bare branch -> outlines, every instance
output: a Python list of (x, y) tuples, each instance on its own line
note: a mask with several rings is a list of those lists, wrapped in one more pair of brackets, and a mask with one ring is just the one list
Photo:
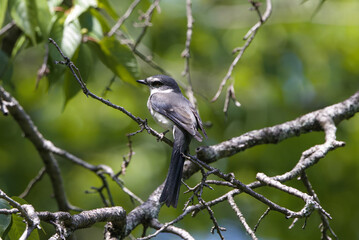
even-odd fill
[(241, 191), (246, 193), (256, 199), (265, 204), (273, 210), (283, 213), (287, 218), (301, 217), (305, 216), (300, 212), (295, 212), (280, 206), (277, 204), (266, 198), (262, 195), (254, 191), (253, 190), (250, 186), (251, 185), (246, 185), (241, 182), (235, 178), (233, 173), (227, 174), (223, 173), (217, 169), (210, 166), (205, 163), (197, 158), (193, 156), (188, 156), (185, 158), (190, 159), (194, 160), (192, 161), (197, 161), (200, 165), (208, 170), (213, 174), (235, 185)]
[[(270, 0), (266, 0), (266, 8), (265, 12), (261, 18), (260, 16), (260, 21), (255, 24), (247, 33), (244, 37), (243, 39), (246, 40), (252, 35), (256, 35), (255, 34), (260, 27), (267, 21), (271, 14), (272, 10), (272, 4)], [(260, 15), (259, 8), (255, 8), (259, 10), (256, 10), (256, 12)], [(253, 2), (252, 0), (251, 2)]]
[(148, 133), (159, 138), (164, 142), (171, 146), (173, 144), (169, 139), (165, 138), (166, 137), (161, 138), (161, 134), (156, 131), (147, 125), (147, 124), (146, 120), (144, 120), (138, 117), (136, 117), (131, 113), (128, 111), (123, 107), (114, 104), (109, 101), (102, 98), (94, 94), (88, 90), (85, 84), (78, 73), (78, 71), (75, 65), (71, 62), (69, 58), (64, 55), (62, 51), (57, 44), (53, 39), (49, 38), (49, 40), (57, 49), (65, 61), (60, 61), (55, 63), (57, 63), (66, 65), (70, 69), (76, 80), (77, 80), (86, 96), (89, 96), (109, 106), (120, 111), (129, 117), (141, 126), (144, 126)]
[(261, 216), (253, 229), (254, 232), (256, 232), (257, 228), (258, 230), (259, 225), (264, 218), (264, 217), (268, 215), (271, 209), (269, 208), (266, 209), (266, 210)]
[(11, 114), (22, 130), (25, 136), (30, 140), (37, 150), (40, 156), (44, 163), (46, 170), (49, 175), (54, 193), (56, 201), (60, 210), (66, 211), (72, 208), (72, 207), (68, 202), (64, 188), (59, 166), (57, 162), (52, 153), (48, 151), (46, 146), (49, 142), (42, 135), (34, 124), (31, 119), (26, 113), (19, 103), (7, 92), (0, 85), (0, 97), (7, 102), (11, 102), (11, 107), (9, 104), (8, 107), (9, 113)]
[(0, 29), (0, 37), (10, 30), (12, 28), (15, 26), (16, 26), (15, 21), (12, 21), (10, 22), (4, 26), (4, 27)]
[(24, 240), (28, 238), (32, 231), (36, 228), (40, 229), (40, 220), (37, 214), (34, 209), (31, 205), (27, 204), (22, 205), (8, 196), (0, 189), (0, 198), (1, 198), (7, 201), (11, 206), (15, 208), (20, 212), (22, 217), (25, 219), (26, 225), (25, 231), (19, 239), (20, 240)]
[(120, 17), (116, 23), (107, 34), (107, 36), (111, 37), (121, 26), (127, 18), (131, 15), (135, 8), (139, 3), (142, 0), (134, 0), (126, 11), (124, 15)]
[(227, 92), (224, 105), (223, 111), (226, 117), (227, 117), (228, 109), (230, 100), (232, 100), (238, 108), (239, 107), (241, 106), (240, 102), (236, 99), (234, 87), (232, 82), (230, 86), (227, 88)]
[(150, 6), (148, 10), (139, 18), (145, 21), (144, 22), (142, 25), (143, 28), (134, 45), (133, 44), (133, 49), (137, 49), (137, 47), (143, 38), (149, 26), (151, 26), (152, 14), (153, 16), (154, 10), (157, 8), (160, 12), (159, 5), (160, 0), (154, 0), (154, 1)]
[(11, 209), (0, 209), (0, 214), (9, 215), (19, 213), (19, 210), (15, 208)]
[(110, 208), (106, 208), (96, 209), (85, 211), (75, 215), (71, 215), (70, 213), (66, 212), (57, 212), (53, 213), (49, 212), (37, 212), (37, 214), (41, 220), (57, 226), (57, 232), (53, 239), (61, 239), (66, 238), (72, 234), (75, 230), (83, 228), (87, 228), (98, 222), (111, 222), (118, 226), (122, 226), (122, 233), (121, 228), (119, 229), (122, 235), (123, 233), (123, 228), (126, 222), (126, 214), (125, 210), (121, 207), (112, 207)]
[(108, 166), (102, 164), (97, 166), (91, 164), (81, 159), (66, 151), (55, 146), (50, 142), (47, 145), (48, 150), (66, 159), (71, 161), (76, 164), (89, 170), (93, 172), (102, 179), (103, 178), (99, 176), (103, 173), (109, 175), (112, 179), (114, 181), (121, 187), (121, 189), (133, 199), (142, 204), (143, 202), (142, 200), (127, 188), (123, 185), (118, 177), (118, 175), (115, 175), (113, 170)]
[(103, 91), (101, 96), (104, 98), (106, 96), (107, 92), (111, 91), (111, 87), (114, 82), (116, 78), (116, 75), (114, 75), (111, 79), (109, 83), (105, 88)]
[(49, 70), (47, 66), (48, 58), (49, 54), (49, 50), (48, 43), (45, 43), (45, 52), (43, 62), (37, 73), (36, 86), (35, 88), (37, 89), (39, 84), (40, 80), (49, 73)]
[(46, 168), (44, 167), (42, 167), (35, 178), (30, 181), (28, 185), (24, 191), (24, 192), (19, 195), (20, 198), (25, 198), (28, 194), (29, 192), (37, 182), (39, 182), (45, 174), (46, 170)]
[(186, 3), (187, 23), (187, 28), (186, 37), (185, 48), (181, 54), (182, 58), (185, 58), (185, 67), (183, 72), (182, 73), (183, 76), (187, 77), (188, 85), (186, 88), (186, 95), (188, 96), (189, 100), (196, 109), (197, 107), (197, 101), (194, 95), (190, 72), (190, 58), (191, 56), (190, 51), (190, 47), (192, 36), (193, 24), (194, 22), (192, 12), (192, 4), (191, 0), (187, 0)]
[[(182, 238), (182, 239), (189, 240), (194, 240), (194, 239), (186, 230), (173, 226), (169, 226), (163, 231), (165, 232), (172, 233)], [(163, 225), (156, 219), (152, 219), (150, 222), (150, 227), (154, 228), (155, 229), (160, 229)]]
[[(335, 239), (338, 239), (337, 235), (335, 233), (331, 227), (330, 228), (329, 220), (328, 216), (324, 213), (320, 211), (319, 210), (319, 214), (322, 222), (320, 225), (320, 229), (322, 234), (321, 239), (330, 239), (327, 232), (329, 231)], [(319, 203), (320, 203), (319, 199), (312, 186), (305, 172), (306, 171), (303, 171), (300, 178), (307, 190), (310, 195)]]
[(246, 230), (249, 235), (250, 235), (253, 240), (257, 240), (258, 238), (256, 237), (254, 232), (250, 227), (246, 221), (246, 220), (242, 213), (239, 209), (234, 200), (233, 196), (229, 195), (228, 196), (228, 201), (230, 205), (235, 212), (237, 216)]
[(298, 197), (305, 201), (305, 207), (301, 210), (301, 214), (303, 214), (303, 217), (307, 217), (311, 214), (313, 210), (319, 210), (323, 213), (329, 218), (331, 219), (331, 217), (320, 205), (312, 196), (302, 192), (297, 189), (293, 188), (294, 187), (287, 186), (274, 179), (267, 176), (263, 173), (258, 173), (256, 177), (258, 180), (264, 183), (269, 186), (274, 187), (294, 196)]
[[(236, 48), (235, 52), (238, 52), (237, 55), (231, 64), (229, 68), (227, 73), (221, 82), (219, 88), (211, 101), (213, 102), (217, 100), (221, 93), (225, 85), (232, 75), (233, 70), (236, 65), (243, 55), (243, 54), (253, 40), (257, 32), (262, 25), (267, 21), (270, 16), (272, 9), (272, 7), (271, 0), (266, 0), (266, 8), (265, 12), (258, 22), (248, 31), (244, 38), (244, 40), (246, 40), (245, 44), (241, 47), (240, 48)], [(254, 1), (249, 1), (252, 2)]]
[[(237, 153), (257, 145), (273, 143), (273, 144), (278, 143), (288, 138), (313, 131), (322, 131), (323, 129), (319, 123), (320, 119), (323, 115), (332, 119), (333, 123), (337, 125), (342, 121), (350, 118), (359, 111), (359, 92), (357, 92), (352, 96), (344, 101), (327, 107), (307, 114), (297, 118), (297, 119), (280, 124), (274, 126), (248, 132), (242, 135), (220, 143), (219, 144), (205, 147), (201, 147), (197, 149), (197, 156), (201, 159), (207, 162), (212, 162), (218, 159), (231, 156)], [(341, 142), (327, 143), (327, 147), (338, 147), (343, 145), (342, 141)], [(313, 154), (315, 151), (310, 150), (305, 155), (309, 156), (311, 151)]]
[(130, 48), (133, 52), (136, 55), (146, 63), (154, 69), (165, 75), (166, 75), (170, 76), (171, 74), (161, 67), (156, 63), (153, 61), (152, 57), (149, 57), (140, 52), (137, 48), (134, 48), (134, 44), (133, 44), (129, 42), (126, 45), (130, 47)]

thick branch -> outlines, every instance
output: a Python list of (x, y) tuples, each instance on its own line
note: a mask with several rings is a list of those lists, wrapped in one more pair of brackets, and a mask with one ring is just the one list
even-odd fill
[(344, 101), (304, 115), (294, 120), (270, 127), (251, 131), (239, 136), (212, 146), (201, 147), (197, 149), (197, 157), (207, 162), (213, 162), (224, 157), (228, 157), (257, 145), (274, 143), (275, 144), (289, 138), (313, 131), (323, 131), (321, 124), (323, 116), (332, 119), (333, 123), (336, 125), (342, 121), (350, 118), (359, 111), (359, 91), (345, 101)]
[[(32, 205), (26, 204), (22, 205), (11, 198), (1, 190), (0, 191), (0, 198), (1, 198), (8, 202), (13, 208), (18, 210), (23, 218), (24, 218), (26, 225), (25, 230), (21, 237), (20, 236), (19, 240), (24, 240), (28, 238), (33, 230), (36, 228), (40, 229), (40, 220)], [(16, 212), (10, 211), (9, 211), (5, 214), (14, 213)]]
[(111, 222), (117, 226), (121, 226), (123, 228), (126, 224), (126, 211), (121, 207), (112, 207), (110, 208), (104, 208), (85, 211), (75, 215), (71, 215), (70, 213), (66, 212), (54, 212), (56, 213), (48, 212), (38, 212), (37, 214), (42, 222), (43, 221), (56, 225), (59, 231), (51, 238), (53, 239), (63, 239), (71, 235), (75, 230), (83, 228), (87, 228), (98, 222)]

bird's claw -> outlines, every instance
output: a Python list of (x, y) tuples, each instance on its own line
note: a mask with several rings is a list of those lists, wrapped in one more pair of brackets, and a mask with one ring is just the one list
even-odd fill
[(166, 133), (170, 131), (168, 130), (165, 131), (161, 133), (159, 133), (159, 137), (158, 135), (157, 141), (162, 141), (165, 136)]

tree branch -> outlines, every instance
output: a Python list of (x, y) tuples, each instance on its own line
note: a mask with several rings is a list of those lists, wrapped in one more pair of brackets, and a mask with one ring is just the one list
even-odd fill
[(0, 86), (0, 97), (4, 100), (12, 104), (8, 104), (8, 108), (9, 112), (18, 124), (22, 130), (25, 136), (30, 140), (37, 150), (40, 156), (44, 163), (47, 172), (50, 178), (56, 201), (59, 209), (63, 211), (67, 211), (73, 208), (68, 202), (62, 180), (60, 169), (56, 160), (51, 152), (47, 150), (47, 145), (52, 143), (44, 138), (32, 121), (30, 117), (26, 113), (19, 103), (7, 92), (6, 92), (2, 86)]
[(194, 22), (192, 12), (192, 4), (191, 0), (187, 0), (186, 3), (187, 24), (186, 38), (185, 47), (180, 57), (185, 58), (185, 67), (183, 73), (182, 71), (182, 75), (187, 77), (188, 85), (186, 89), (186, 95), (188, 96), (189, 100), (196, 109), (197, 107), (197, 102), (193, 92), (193, 88), (191, 79), (190, 70), (190, 58), (191, 56), (190, 51), (190, 47), (192, 36), (193, 24)]
[[(8, 196), (0, 189), (0, 198), (1, 198), (7, 201), (10, 205), (18, 210), (24, 219), (26, 224), (26, 227), (24, 232), (20, 238), (19, 240), (26, 240), (30, 235), (32, 231), (36, 228), (40, 229), (40, 220), (32, 205), (26, 204), (22, 205), (14, 200)], [(10, 211), (7, 213), (15, 213), (14, 211)]]
[(235, 212), (237, 216), (246, 230), (249, 235), (250, 235), (253, 240), (257, 240), (258, 238), (256, 237), (254, 232), (250, 227), (246, 221), (243, 215), (236, 204), (233, 198), (233, 196), (229, 195), (228, 196), (228, 201), (230, 205)]
[[(242, 47), (238, 48), (237, 48), (232, 52), (237, 53), (237, 55), (231, 64), (224, 78), (223, 78), (215, 95), (211, 101), (213, 102), (217, 100), (221, 93), (228, 80), (229, 80), (232, 75), (234, 68), (242, 57), (245, 51), (249, 46), (253, 40), (257, 32), (262, 25), (267, 21), (271, 14), (272, 10), (272, 5), (271, 0), (266, 0), (266, 8), (265, 13), (261, 17), (259, 10), (259, 5), (253, 1), (249, 1), (254, 6), (256, 11), (258, 14), (260, 19), (259, 20), (247, 33), (243, 39), (244, 40), (246, 41)], [(231, 96), (228, 93), (227, 96), (228, 101)], [(229, 107), (223, 109), (226, 111)]]
[(165, 137), (162, 137), (162, 135), (147, 125), (147, 121), (135, 116), (123, 107), (114, 104), (109, 101), (102, 98), (94, 94), (87, 89), (86, 85), (82, 80), (78, 70), (74, 64), (72, 63), (68, 57), (64, 55), (62, 51), (57, 44), (53, 39), (49, 38), (49, 40), (57, 49), (61, 55), (63, 57), (64, 61), (58, 61), (55, 63), (66, 65), (70, 70), (77, 81), (80, 85), (83, 91), (86, 96), (89, 96), (115, 109), (120, 111), (129, 117), (141, 126), (143, 126), (147, 131), (147, 132), (160, 139), (164, 142), (171, 146), (174, 144), (170, 141), (170, 140)]
[(127, 18), (131, 15), (135, 8), (139, 3), (142, 0), (134, 0), (126, 11), (124, 15), (120, 17), (116, 23), (111, 29), (108, 33), (107, 36), (111, 37), (121, 26)]
[(154, 1), (150, 6), (146, 12), (139, 18), (144, 20), (143, 24), (136, 26), (140, 26), (143, 27), (143, 28), (134, 45), (133, 46), (133, 50), (137, 49), (137, 47), (145, 35), (147, 30), (150, 25), (151, 27), (152, 14), (153, 16), (154, 10), (157, 8), (159, 11), (159, 4), (160, 0), (154, 0)]
[[(325, 119), (330, 118), (334, 125), (338, 125), (341, 121), (353, 117), (359, 110), (359, 91), (344, 101), (324, 108), (304, 115), (294, 120), (279, 124), (274, 126), (248, 132), (242, 135), (220, 143), (215, 145), (200, 147), (196, 150), (198, 158), (208, 163), (215, 161), (222, 158), (228, 157), (252, 147), (263, 144), (275, 144), (289, 138), (313, 131), (322, 131), (324, 130), (320, 123)], [(338, 142), (334, 145), (342, 145), (342, 142)]]
[[(111, 207), (109, 208), (103, 208), (84, 211), (76, 215), (72, 215), (67, 212), (57, 212), (53, 213), (45, 211), (46, 212), (37, 212), (37, 214), (41, 220), (52, 224), (58, 226), (57, 233), (51, 239), (64, 239), (71, 235), (75, 230), (83, 228), (87, 228), (98, 222), (111, 222), (123, 228), (126, 224), (126, 211), (121, 207)], [(120, 238), (123, 236), (117, 236)]]
[(46, 168), (44, 167), (42, 167), (39, 172), (35, 177), (35, 178), (31, 180), (26, 188), (23, 193), (20, 194), (19, 197), (22, 198), (26, 197), (31, 189), (32, 189), (35, 184), (40, 181), (45, 174), (46, 170)]

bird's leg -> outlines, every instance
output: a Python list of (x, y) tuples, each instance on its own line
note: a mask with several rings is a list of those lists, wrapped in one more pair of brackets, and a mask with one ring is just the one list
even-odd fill
[(166, 136), (164, 135), (170, 131), (168, 130), (165, 131), (159, 134), (159, 138), (158, 136), (157, 141), (161, 141), (159, 140), (163, 141), (161, 140)]

